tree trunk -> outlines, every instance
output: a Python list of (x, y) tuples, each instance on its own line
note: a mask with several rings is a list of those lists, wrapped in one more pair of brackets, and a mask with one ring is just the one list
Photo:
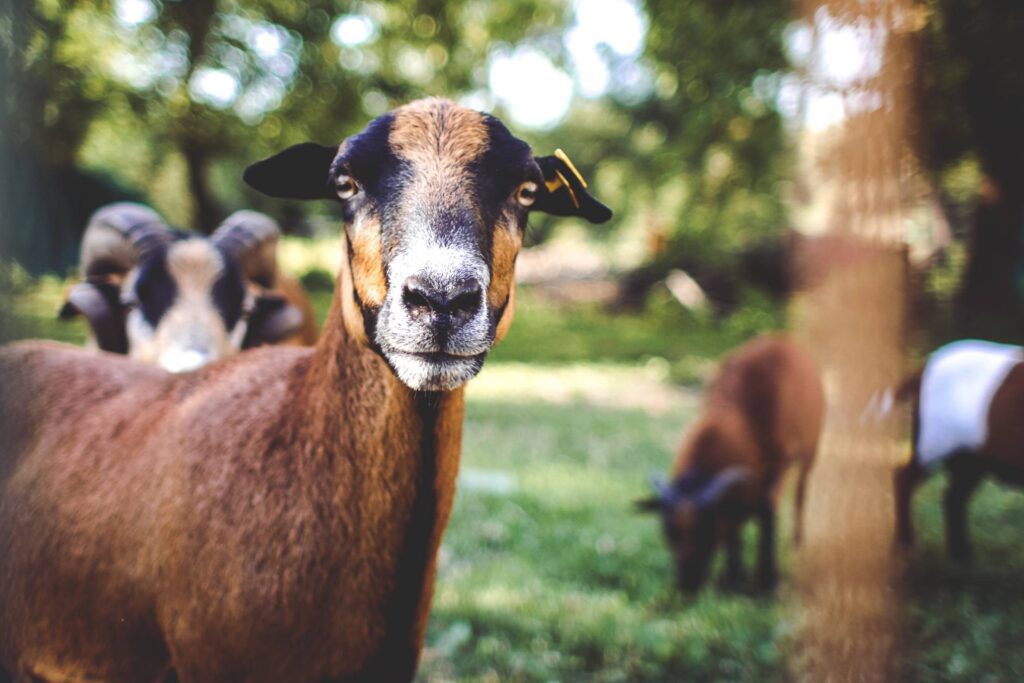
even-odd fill
[(182, 143), (182, 153), (185, 159), (188, 176), (187, 180), (189, 192), (193, 203), (192, 223), (189, 227), (207, 234), (211, 233), (225, 216), (224, 210), (216, 199), (210, 186), (209, 175), (209, 151), (201, 144)]

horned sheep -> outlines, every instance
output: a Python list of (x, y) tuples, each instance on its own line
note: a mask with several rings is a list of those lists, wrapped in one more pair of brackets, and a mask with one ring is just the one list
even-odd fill
[(226, 219), (210, 238), (171, 228), (152, 208), (136, 203), (117, 203), (100, 208), (91, 218), (82, 237), (80, 266), (82, 281), (71, 287), (60, 315), (64, 320), (83, 315), (90, 327), (89, 347), (151, 361), (172, 372), (188, 371), (261, 343), (315, 343), (317, 333), (315, 317), (307, 295), (298, 283), (279, 270), (276, 255), (280, 228), (269, 216), (252, 211), (237, 211)]

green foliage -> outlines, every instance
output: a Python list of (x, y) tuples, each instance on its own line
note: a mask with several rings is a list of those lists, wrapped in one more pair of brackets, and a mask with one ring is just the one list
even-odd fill
[[(296, 213), (324, 210), (312, 205), (298, 209), (245, 191), (238, 179), (248, 162), (299, 141), (337, 142), (360, 129), (368, 119), (413, 98), (430, 95), (487, 99), (489, 59), (497, 52), (528, 43), (569, 69), (571, 63), (563, 37), (576, 16), (570, 1), (413, 0), (340, 4), (330, 0), (211, 0), (153, 3), (151, 16), (119, 19), (111, 1), (36, 0), (18, 4), (10, 46), (17, 57), (7, 110), (18, 113), (17, 138), (33, 157), (111, 173), (120, 184), (138, 189), (176, 224), (208, 230), (228, 209), (245, 205), (270, 211), (301, 227)], [(780, 120), (773, 107), (773, 84), (786, 66), (780, 45), (786, 14), (784, 3), (756, 2), (730, 8), (708, 0), (692, 0), (679, 4), (653, 0), (642, 7), (648, 14), (647, 49), (637, 58), (604, 53), (613, 78), (608, 96), (576, 100), (566, 120), (550, 131), (520, 131), (539, 151), (565, 147), (618, 214), (604, 235), (623, 225), (668, 234), (673, 249), (710, 254), (742, 245), (782, 223), (778, 186), (786, 159)], [(234, 91), (221, 99), (200, 87), (208, 77), (234, 82)], [(8, 229), (28, 229), (30, 224), (76, 222), (66, 215), (57, 220), (31, 212)], [(557, 221), (538, 216), (530, 238), (545, 238)], [(335, 29), (346, 19), (363, 29), (346, 38)], [(72, 234), (80, 225), (59, 228)]]

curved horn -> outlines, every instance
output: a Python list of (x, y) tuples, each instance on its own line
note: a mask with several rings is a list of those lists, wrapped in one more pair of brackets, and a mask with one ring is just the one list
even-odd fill
[(752, 480), (754, 475), (748, 467), (740, 465), (734, 465), (723, 470), (716, 475), (696, 494), (695, 499), (699, 507), (704, 507), (715, 503), (735, 485)]
[(97, 210), (90, 219), (82, 239), (80, 258), (81, 273), (84, 278), (113, 274), (122, 274), (133, 268), (145, 254), (172, 241), (173, 236), (164, 220), (152, 209), (141, 204), (124, 202), (107, 205)]
[(238, 260), (245, 277), (266, 288), (274, 288), (277, 271), (277, 259), (276, 248), (281, 232), (277, 222), (265, 214), (248, 210), (239, 210), (227, 217), (211, 236), (213, 242)]

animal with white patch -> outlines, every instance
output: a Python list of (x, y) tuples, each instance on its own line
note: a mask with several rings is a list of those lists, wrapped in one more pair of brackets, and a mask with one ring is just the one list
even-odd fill
[(89, 346), (155, 363), (172, 372), (189, 371), (243, 349), (266, 343), (315, 343), (316, 336), (315, 319), (305, 291), (278, 270), (276, 255), (279, 227), (266, 215), (251, 211), (239, 211), (227, 218), (210, 238), (170, 228), (154, 210), (141, 204), (119, 203), (101, 208), (92, 216), (83, 235), (80, 266), (83, 281), (71, 288), (60, 314), (65, 320), (83, 314), (90, 326)]
[(740, 532), (744, 523), (753, 516), (761, 526), (755, 580), (759, 588), (770, 589), (777, 581), (775, 549), (776, 508), (783, 477), (790, 465), (798, 469), (794, 514), (794, 543), (800, 543), (806, 484), (815, 458), (823, 422), (825, 403), (819, 368), (807, 352), (786, 336), (764, 335), (747, 343), (723, 360), (720, 369), (707, 390), (703, 410), (685, 437), (674, 463), (671, 480), (654, 479), (654, 495), (637, 503), (640, 510), (659, 513), (665, 537), (674, 558), (677, 586), (688, 593), (698, 590), (706, 579), (717, 548), (724, 544), (726, 551), (725, 584), (736, 587), (744, 575)]
[(464, 384), (479, 371), (490, 348), (508, 331), (514, 311), (514, 265), (528, 215), (534, 210), (604, 222), (612, 213), (591, 196), (565, 156), (537, 157), (497, 119), (445, 100), (428, 99), (400, 107), (337, 146), (301, 144), (248, 168), (244, 179), (257, 190), (280, 198), (336, 200), (344, 220), (342, 265), (325, 331), (315, 348), (262, 347), (185, 374), (173, 375), (128, 358), (47, 342), (22, 342), (0, 350), (0, 665), (20, 680), (133, 682), (162, 680), (278, 682), (403, 681), (413, 679), (427, 624), (438, 548), (451, 510), (461, 447)]
[(946, 468), (950, 480), (943, 501), (948, 553), (956, 562), (967, 563), (972, 559), (967, 527), (967, 505), (973, 492), (986, 475), (990, 474), (1007, 483), (1024, 485), (1024, 384), (1024, 351), (1021, 347), (976, 340), (962, 340), (941, 347), (930, 355), (921, 373), (911, 377), (894, 393), (897, 401), (914, 400), (913, 448), (910, 461), (895, 472), (897, 542), (906, 548), (913, 544), (911, 505), (913, 492), (926, 477), (941, 466)]

